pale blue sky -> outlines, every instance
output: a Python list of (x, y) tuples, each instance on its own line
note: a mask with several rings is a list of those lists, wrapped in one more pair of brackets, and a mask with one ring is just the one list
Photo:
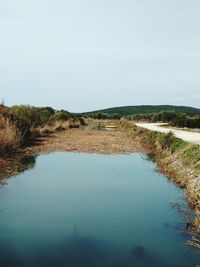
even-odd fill
[(19, 104), (48, 105), (58, 108), (63, 108), (73, 111), (84, 111), (119, 105), (164, 104), (190, 105), (200, 107), (200, 0), (194, 0), (58, 0), (0, 0), (0, 98), (5, 100), (7, 105)]

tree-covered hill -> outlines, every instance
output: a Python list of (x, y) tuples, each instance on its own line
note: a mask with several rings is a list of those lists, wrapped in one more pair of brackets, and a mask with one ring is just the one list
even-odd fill
[(200, 109), (192, 107), (185, 106), (165, 105), (141, 105), (139, 106), (129, 106), (115, 107), (106, 109), (98, 110), (84, 113), (82, 114), (87, 115), (99, 113), (103, 113), (111, 115), (114, 114), (118, 114), (121, 116), (128, 116), (142, 114), (140, 115), (144, 114), (157, 113), (163, 111), (174, 111), (177, 113), (184, 113), (188, 115), (200, 114)]

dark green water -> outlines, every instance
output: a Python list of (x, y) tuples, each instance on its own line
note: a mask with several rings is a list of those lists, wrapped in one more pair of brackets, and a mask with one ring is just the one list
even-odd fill
[(185, 245), (187, 238), (180, 230), (185, 227), (185, 222), (177, 212), (171, 207), (170, 202), (179, 200), (184, 193), (168, 182), (166, 178), (154, 171), (155, 166), (152, 162), (145, 160), (141, 154), (121, 155), (116, 156), (72, 153), (56, 153), (48, 155), (42, 155), (38, 157), (34, 168), (8, 180), (7, 186), (0, 189), (0, 267), (64, 267), (191, 267), (200, 263), (200, 255), (198, 251)]

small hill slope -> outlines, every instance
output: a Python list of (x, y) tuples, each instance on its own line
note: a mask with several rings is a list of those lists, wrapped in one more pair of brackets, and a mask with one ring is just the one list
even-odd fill
[(189, 115), (198, 114), (200, 114), (200, 109), (192, 107), (185, 106), (165, 105), (141, 105), (139, 106), (126, 106), (116, 107), (105, 109), (98, 110), (84, 113), (82, 114), (88, 115), (86, 114), (99, 113), (114, 114), (118, 114), (122, 116), (133, 115), (142, 114), (157, 113), (161, 111), (170, 111), (168, 110), (174, 111), (178, 113), (185, 113)]

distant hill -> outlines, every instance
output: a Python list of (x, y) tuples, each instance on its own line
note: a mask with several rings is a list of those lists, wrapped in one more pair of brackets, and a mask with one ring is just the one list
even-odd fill
[(84, 113), (82, 114), (85, 115), (100, 113), (104, 113), (112, 115), (113, 114), (118, 114), (122, 116), (134, 115), (143, 114), (157, 113), (161, 111), (174, 111), (178, 113), (185, 113), (189, 115), (198, 114), (200, 114), (200, 109), (192, 107), (185, 106), (165, 105), (142, 105), (138, 106), (126, 106), (116, 107), (105, 109), (98, 110)]

